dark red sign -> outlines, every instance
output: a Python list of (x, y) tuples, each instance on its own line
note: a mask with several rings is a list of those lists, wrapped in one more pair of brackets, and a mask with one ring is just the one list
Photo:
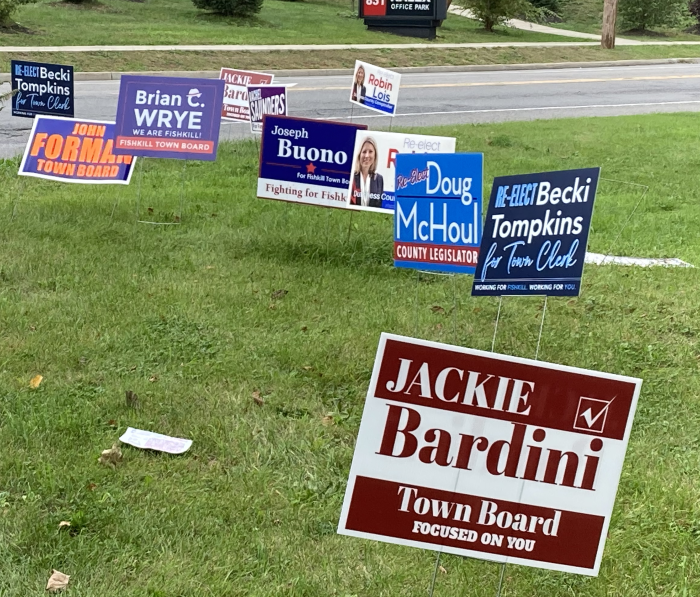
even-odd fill
[(494, 560), (597, 576), (642, 380), (383, 334), (364, 411), (339, 526), (339, 533)]

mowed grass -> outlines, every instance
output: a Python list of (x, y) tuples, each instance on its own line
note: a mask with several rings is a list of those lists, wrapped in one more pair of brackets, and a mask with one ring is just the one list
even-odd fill
[(437, 48), (334, 51), (215, 52), (165, 51), (47, 53), (43, 52), (0, 53), (0, 73), (9, 73), (11, 59), (74, 65), (76, 71), (102, 72), (218, 70), (223, 66), (257, 70), (352, 68), (358, 59), (383, 67), (411, 67), (449, 65), (528, 64), (536, 63), (631, 60), (669, 58), (696, 60), (700, 55), (700, 46), (620, 46), (614, 50), (605, 50), (594, 44), (593, 46), (476, 48)]
[[(102, 0), (84, 5), (42, 0), (19, 8), (13, 18), (32, 33), (9, 33), (0, 29), (0, 45), (11, 46), (101, 45), (214, 44), (315, 44), (342, 43), (407, 43), (421, 40), (368, 31), (363, 20), (357, 19), (350, 2), (326, 1), (294, 2), (275, 0), (265, 0), (262, 11), (251, 20), (219, 16), (197, 9), (191, 0), (148, 0), (144, 2), (125, 0)], [(561, 37), (502, 28), (496, 33), (488, 33), (475, 21), (451, 15), (439, 30), (438, 42), (561, 41)]]
[[(129, 188), (68, 185), (15, 177), (16, 159), (0, 166), (0, 447), (0, 595), (11, 597), (41, 595), (52, 567), (72, 576), (68, 594), (75, 597), (328, 596), (425, 596), (435, 562), (435, 553), (335, 535), (335, 531), (379, 334), (384, 331), (490, 350), (498, 300), (470, 298), (471, 277), (428, 276), (391, 267), (392, 219), (255, 199), (256, 143), (223, 144), (216, 163), (145, 160), (141, 184), (140, 216), (171, 222), (178, 208), (184, 170), (185, 212), (180, 226), (153, 226), (135, 223), (139, 165)], [(542, 360), (642, 377), (644, 382), (599, 579), (507, 566), (504, 593), (509, 597), (688, 597), (700, 594), (700, 418), (698, 269), (586, 267), (581, 297), (548, 300), (540, 351)], [(600, 165), (604, 168), (590, 241), (590, 250), (635, 256), (679, 257), (700, 265), (700, 150), (696, 113), (435, 128), (432, 133), (457, 135), (459, 151), (484, 151), (487, 191), (494, 175)], [(535, 353), (543, 299), (504, 299), (495, 350), (531, 358)], [(446, 555), (434, 594), (442, 597), (495, 596), (500, 565)], [(97, 463), (101, 451), (111, 446), (128, 425), (195, 440), (189, 452), (175, 457), (123, 446), (124, 461), (114, 470)], [(138, 393), (139, 409), (124, 403), (127, 389)], [(641, 189), (614, 180), (651, 186), (641, 205)], [(39, 373), (45, 378), (35, 391), (28, 382)]]

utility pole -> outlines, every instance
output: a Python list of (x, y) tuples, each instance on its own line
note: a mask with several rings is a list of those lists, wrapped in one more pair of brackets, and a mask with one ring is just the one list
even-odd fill
[(605, 0), (603, 15), (602, 30), (601, 44), (604, 49), (615, 49), (617, 8), (618, 0)]

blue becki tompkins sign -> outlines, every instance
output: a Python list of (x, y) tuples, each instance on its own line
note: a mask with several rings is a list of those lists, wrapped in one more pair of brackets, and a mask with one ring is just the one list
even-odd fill
[(472, 296), (532, 295), (579, 296), (585, 255), (593, 208), (601, 168), (581, 169), (495, 178), (490, 199), (478, 264), (472, 291)]
[(397, 154), (396, 159), (396, 203), (394, 219), (394, 265), (400, 267), (456, 273), (473, 274), (478, 260), (481, 231), (483, 175), (483, 153), (459, 154)]
[(11, 60), (11, 87), (15, 93), (11, 101), (12, 115), (32, 118), (38, 115), (74, 117), (74, 66)]

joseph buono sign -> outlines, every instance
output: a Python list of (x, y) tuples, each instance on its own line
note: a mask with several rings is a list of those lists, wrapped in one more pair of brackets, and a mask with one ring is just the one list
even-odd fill
[(592, 213), (601, 168), (582, 169), (500, 177), (494, 179), (472, 292), (472, 296), (533, 295), (562, 296), (579, 296), (582, 275)]
[(113, 155), (115, 124), (110, 122), (38, 116), (34, 122), (18, 174), (71, 183), (94, 184), (129, 184), (135, 160), (131, 155)]
[(212, 161), (216, 159), (224, 91), (224, 80), (122, 75), (117, 111), (115, 153), (152, 157)]
[(394, 218), (394, 266), (453, 273), (473, 274), (477, 263), (481, 236), (483, 173), (483, 153), (462, 154), (398, 154), (396, 160), (396, 208)]
[(327, 207), (346, 208), (346, 190), (349, 183), (353, 149), (357, 130), (367, 129), (365, 125), (268, 115), (264, 117), (260, 164), (257, 192), (258, 197)]
[(338, 529), (340, 534), (489, 560), (594, 576), (598, 574), (641, 385), (638, 379), (475, 350), (382, 333), (362, 418)]
[(11, 60), (11, 88), (16, 92), (12, 98), (11, 103), (13, 116), (28, 117), (32, 118), (38, 115), (50, 115), (68, 117), (74, 117), (74, 77), (73, 66)]

